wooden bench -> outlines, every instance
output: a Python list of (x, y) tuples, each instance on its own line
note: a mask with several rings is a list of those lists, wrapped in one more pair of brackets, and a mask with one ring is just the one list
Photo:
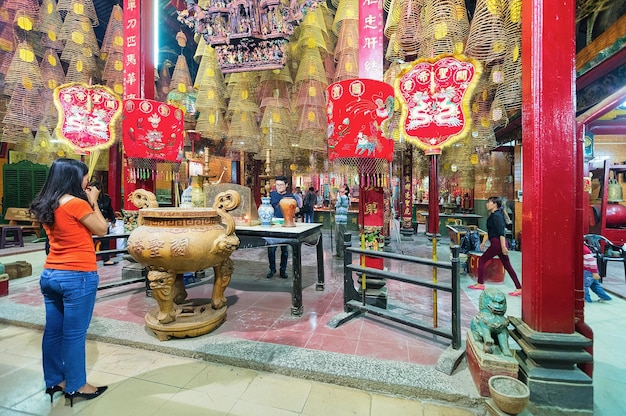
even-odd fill
[(33, 232), (39, 239), (41, 231), (41, 224), (30, 216), (29, 209), (27, 208), (8, 208), (3, 219), (9, 223), (5, 224), (0, 225), (0, 226), (19, 227), (22, 229), (22, 232)]

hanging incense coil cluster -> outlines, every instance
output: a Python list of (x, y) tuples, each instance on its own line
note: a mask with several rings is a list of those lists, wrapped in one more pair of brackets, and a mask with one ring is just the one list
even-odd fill
[(398, 14), (398, 21), (396, 31), (396, 36), (395, 40), (405, 57), (413, 57), (418, 55), (420, 49), (422, 28), (422, 21), (420, 17), (423, 9), (423, 1), (401, 0), (395, 6), (397, 9), (389, 12)]
[(186, 59), (184, 55), (179, 55), (176, 62), (170, 84), (170, 92), (176, 90), (182, 93), (187, 93), (193, 91), (193, 84), (190, 73), (188, 65)]
[[(65, 46), (61, 54), (60, 59), (65, 62), (69, 62), (66, 78), (66, 82), (80, 82), (89, 84), (95, 79), (100, 79), (100, 72), (96, 59), (100, 54), (98, 43), (93, 28), (92, 23), (97, 24), (97, 18), (95, 18), (95, 9), (92, 15), (88, 14), (90, 8), (84, 7), (83, 1), (73, 0), (78, 3), (76, 7), (69, 7), (68, 2), (64, 2), (68, 8), (62, 9), (62, 1), (58, 5), (59, 11), (66, 11), (59, 38), (65, 42)], [(90, 0), (86, 0), (84, 3), (91, 3), (92, 8), (94, 7)]]
[(201, 37), (196, 53), (196, 59), (200, 59), (200, 64), (194, 85), (198, 92), (196, 99), (196, 109), (199, 114), (196, 124), (196, 130), (199, 131), (202, 137), (210, 139), (219, 140), (226, 136), (227, 130), (227, 126), (225, 117), (226, 103), (224, 98), (225, 86), (224, 78), (218, 65), (215, 50), (208, 45)]
[(433, 57), (445, 53), (449, 54), (460, 53), (464, 50), (465, 43), (469, 30), (469, 23), (465, 4), (463, 0), (424, 0), (422, 17), (423, 21), (421, 39), (420, 52), (420, 56), (426, 56)]
[(37, 59), (31, 46), (27, 42), (23, 42), (18, 45), (5, 79), (6, 86), (5, 91), (10, 91), (11, 97), (3, 122), (9, 124), (26, 127), (33, 129), (37, 128), (43, 116), (42, 108), (40, 104), (41, 100), (40, 96), (44, 87)]
[(489, 63), (503, 59), (506, 51), (507, 41), (504, 27), (503, 18), (505, 11), (505, 2), (502, 0), (478, 0), (476, 4), (476, 8), (470, 29), (464, 54), (485, 63)]
[(40, 70), (44, 88), (43, 88), (40, 105), (43, 110), (43, 117), (41, 121), (40, 126), (52, 129), (56, 127), (58, 119), (58, 112), (54, 106), (53, 95), (54, 89), (65, 83), (65, 75), (59, 57), (54, 49), (48, 49), (44, 55), (40, 65)]
[[(301, 38), (300, 43), (305, 45), (300, 49), (298, 54), (300, 58), (292, 95), (293, 119), (296, 137), (292, 138), (293, 146), (301, 151), (318, 152), (326, 152), (326, 131), (327, 127), (325, 111), (325, 101), (324, 92), (329, 83), (329, 75), (335, 74), (335, 52), (337, 48), (341, 48), (339, 39), (335, 44), (333, 49), (334, 37), (340, 28), (341, 24), (337, 19), (337, 14), (341, 15), (342, 11), (338, 10), (333, 21), (324, 6), (316, 19), (305, 19), (301, 25)], [(326, 44), (310, 43), (302, 36), (306, 35), (308, 26), (318, 27), (323, 34), (329, 34), (325, 38)], [(338, 7), (343, 10), (342, 1)], [(332, 27), (327, 26), (332, 23)]]
[(114, 5), (111, 14), (105, 33), (100, 52), (100, 59), (105, 61), (104, 67), (102, 73), (102, 79), (106, 81), (106, 85), (119, 95), (123, 95), (124, 61), (124, 42), (123, 11), (119, 5)]
[(11, 124), (5, 124), (2, 129), (2, 136), (0, 137), (0, 141), (3, 142), (16, 144), (23, 143), (28, 143), (32, 142), (33, 138), (32, 132), (30, 128), (15, 125)]
[(75, 13), (77, 14), (86, 16), (94, 27), (99, 25), (99, 23), (95, 8), (92, 0), (58, 0), (57, 8), (63, 17), (67, 18), (67, 14)]
[(294, 126), (291, 111), (291, 98), (290, 93), (292, 82), (290, 72), (286, 67), (281, 70), (270, 70), (261, 72), (258, 93), (260, 104), (261, 117), (260, 126), (260, 143), (259, 150), (255, 158), (263, 160), (269, 149), (271, 151), (272, 159), (276, 161), (288, 159), (293, 159), (293, 149), (292, 145)]
[(521, 79), (522, 73), (521, 40), (521, 0), (511, 0), (507, 5), (504, 16), (504, 25), (507, 42), (507, 46), (502, 65), (502, 73), (501, 82), (498, 87), (495, 97), (500, 104), (505, 108), (507, 113), (512, 113), (521, 109)]
[(41, 42), (44, 47), (53, 49), (59, 52), (63, 50), (64, 44), (59, 37), (63, 22), (55, 0), (44, 0), (39, 13), (39, 23), (36, 29), (41, 32)]

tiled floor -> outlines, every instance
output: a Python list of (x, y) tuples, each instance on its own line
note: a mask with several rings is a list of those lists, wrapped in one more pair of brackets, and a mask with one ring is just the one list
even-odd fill
[(447, 415), (470, 416), (476, 414), (477, 409), (463, 408), (435, 401), (406, 399), (368, 392), (361, 390), (218, 364), (88, 340), (87, 347), (88, 380), (95, 385), (109, 385), (109, 390), (96, 400), (75, 402), (73, 409), (59, 393), (52, 404), (43, 392), (44, 388), (41, 366), (41, 333), (36, 330), (0, 324), (0, 396), (0, 415), (63, 415), (68, 414), (120, 416), (129, 415), (190, 415), (288, 416), (351, 415), (377, 416), (400, 415)]
[[(272, 279), (266, 279), (266, 249), (237, 250), (232, 257), (236, 262), (235, 275), (225, 293), (228, 300), (228, 320), (208, 336), (222, 335), (252, 341), (267, 342), (382, 359), (388, 359), (423, 365), (435, 365), (441, 352), (450, 344), (446, 339), (434, 339), (416, 330), (387, 321), (382, 326), (380, 319), (374, 318), (352, 320), (335, 329), (326, 326), (329, 320), (343, 312), (343, 261), (330, 256), (330, 239), (325, 235), (326, 244), (325, 263), (325, 291), (316, 291), (313, 278), (304, 281), (310, 285), (303, 292), (304, 313), (302, 317), (291, 316), (290, 280), (282, 280), (277, 275)], [(138, 284), (99, 291), (93, 317), (103, 317), (143, 325), (145, 313), (155, 307), (156, 303), (152, 298), (146, 297), (143, 285)], [(412, 317), (432, 322), (432, 291), (389, 280), (387, 285), (390, 301), (400, 309), (399, 304), (410, 305)], [(11, 284), (10, 302), (34, 306), (42, 305), (37, 276), (42, 266), (41, 252), (20, 255), (34, 265), (33, 276)], [(208, 277), (187, 285), (188, 299), (210, 299), (213, 278)], [(437, 298), (439, 327), (450, 328), (450, 296), (441, 292)], [(99, 267), (101, 283), (120, 281), (122, 267), (127, 261), (120, 261), (116, 266)], [(468, 327), (470, 318), (478, 311), (470, 297), (462, 295), (462, 327)], [(303, 246), (303, 267), (308, 267), (309, 275), (314, 275), (315, 259), (315, 248)], [(405, 253), (426, 256), (428, 252), (425, 240), (421, 245), (407, 246)], [(449, 273), (439, 272), (439, 282), (449, 281)], [(422, 266), (421, 274), (429, 277), (430, 269)], [(405, 274), (420, 267), (405, 266)], [(236, 263), (242, 260), (246, 266), (239, 270)]]
[[(93, 384), (110, 384), (110, 390), (96, 400), (81, 403), (72, 410), (81, 414), (108, 415), (162, 414), (271, 415), (414, 415), (464, 415), (483, 411), (481, 406), (452, 407), (448, 404), (412, 399), (408, 400), (255, 370), (229, 366), (151, 351), (89, 340), (87, 354), (89, 370), (88, 377)], [(234, 278), (226, 292), (229, 306), (227, 321), (215, 331), (194, 341), (208, 344), (223, 339), (238, 339), (340, 353), (372, 360), (380, 358), (391, 364), (401, 362), (411, 365), (433, 366), (449, 342), (378, 318), (366, 317), (353, 320), (336, 329), (327, 328), (326, 323), (342, 311), (342, 264), (330, 256), (330, 238), (324, 235), (326, 286), (325, 291), (316, 291), (313, 284), (304, 289), (304, 315), (298, 318), (290, 315), (291, 300), (288, 283), (276, 277), (271, 280), (265, 279), (266, 256), (264, 250), (243, 250), (236, 252), (235, 257), (246, 262), (257, 261), (260, 267), (248, 268), (240, 279)], [(0, 331), (0, 414), (63, 414), (72, 412), (63, 399), (56, 399), (52, 407), (44, 394), (40, 360), (40, 330), (2, 325)], [(615, 352), (624, 344), (623, 330), (626, 326), (626, 302), (618, 298), (607, 304), (592, 303), (586, 307), (586, 317), (595, 332), (595, 364), (594, 383), (595, 415), (613, 415), (619, 409), (626, 408), (623, 376), (624, 366)], [(144, 327), (144, 314), (156, 305), (154, 300), (146, 297), (141, 283), (99, 292), (90, 334), (96, 339), (102, 322), (119, 322), (120, 332), (127, 330), (126, 321), (137, 339), (154, 338)], [(0, 304), (15, 305), (14, 309), (32, 311), (36, 316), (2, 316), (9, 319), (29, 323), (42, 322), (43, 309), (38, 287), (38, 275), (43, 264), (41, 252), (0, 257), (1, 262), (24, 260), (33, 264), (33, 276), (12, 281), (9, 296), (0, 299)], [(431, 296), (404, 285), (390, 282), (389, 295), (393, 305), (408, 304), (423, 319), (431, 319)], [(468, 290), (462, 294), (462, 326), (467, 329), (470, 317), (475, 314), (479, 291)], [(431, 247), (420, 238), (397, 247), (407, 254), (427, 256)], [(211, 279), (207, 278), (188, 286), (189, 298), (205, 298), (210, 295)], [(101, 282), (120, 279), (121, 265), (100, 268)], [(439, 294), (438, 301), (441, 325), (449, 325), (445, 295)], [(509, 297), (509, 315), (520, 316), (521, 299)], [(303, 259), (304, 266), (314, 266), (314, 250), (304, 247)], [(194, 343), (186, 340), (172, 340), (156, 344), (175, 347)], [(516, 252), (511, 256), (516, 270), (521, 270), (521, 255)], [(609, 274), (621, 277), (624, 269), (609, 269)], [(511, 283), (507, 277), (501, 290), (510, 291)], [(469, 277), (463, 277), (462, 288), (471, 282)], [(446, 280), (445, 274), (440, 272), (439, 279)]]

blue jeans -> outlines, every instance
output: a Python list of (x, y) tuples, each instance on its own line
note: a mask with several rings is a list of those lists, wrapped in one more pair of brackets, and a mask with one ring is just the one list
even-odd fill
[(609, 300), (613, 299), (604, 291), (599, 281), (594, 279), (592, 273), (586, 270), (584, 272), (584, 297), (586, 302), (593, 302), (590, 296), (589, 289), (590, 289), (597, 294), (600, 299), (605, 300)]
[[(280, 274), (285, 276), (287, 267), (288, 257), (288, 246), (281, 246)], [(276, 272), (276, 261), (275, 256), (277, 248), (276, 246), (272, 247), (268, 247), (268, 254), (269, 266), (270, 270), (274, 273)]]
[(310, 211), (312, 212), (305, 212), (304, 215), (304, 222), (307, 223), (312, 223), (313, 221), (314, 211)]
[(44, 269), (40, 278), (40, 287), (45, 301), (46, 317), (46, 323), (42, 343), (42, 355), (43, 369), (46, 387), (52, 387), (66, 380), (65, 392), (73, 392), (86, 384), (86, 357), (85, 346), (87, 329), (90, 323), (94, 307), (99, 279), (96, 271), (90, 272)]

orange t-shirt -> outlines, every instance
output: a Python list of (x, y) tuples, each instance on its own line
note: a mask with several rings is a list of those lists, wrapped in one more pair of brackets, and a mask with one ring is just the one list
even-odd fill
[(55, 210), (54, 215), (54, 224), (43, 226), (48, 236), (50, 245), (50, 252), (47, 257), (45, 268), (61, 270), (92, 271), (97, 271), (95, 248), (91, 231), (79, 221), (86, 216), (93, 213), (93, 210), (88, 202), (79, 198), (73, 198)]

